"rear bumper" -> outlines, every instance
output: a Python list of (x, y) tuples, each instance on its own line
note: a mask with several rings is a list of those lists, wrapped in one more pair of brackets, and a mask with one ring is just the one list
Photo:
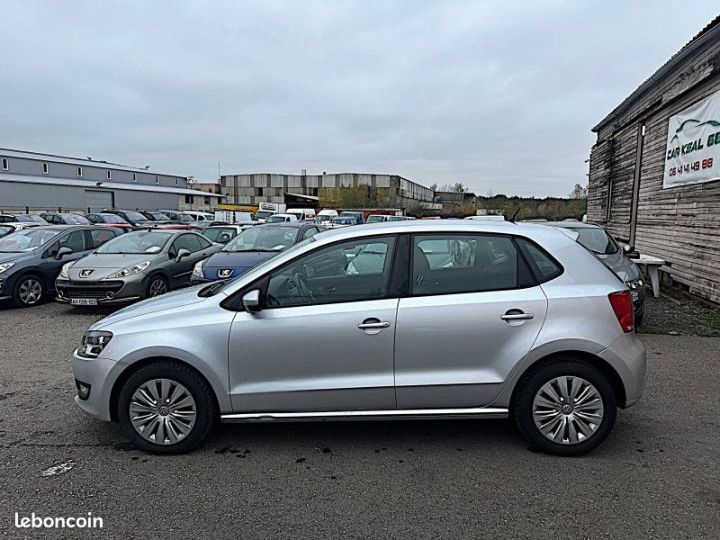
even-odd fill
[(637, 403), (645, 392), (647, 370), (646, 351), (643, 344), (633, 331), (622, 335), (609, 347), (598, 355), (605, 360), (613, 367), (620, 377), (625, 391), (625, 403), (620, 405), (624, 408), (629, 407)]

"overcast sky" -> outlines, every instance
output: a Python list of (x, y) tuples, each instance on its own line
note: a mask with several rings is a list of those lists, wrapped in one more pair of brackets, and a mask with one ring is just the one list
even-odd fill
[(0, 146), (108, 160), (211, 180), (221, 173), (264, 172), (292, 173), (359, 172), (398, 174), (427, 185), (462, 182), (479, 194), (566, 195), (576, 183), (586, 183), (587, 158), (594, 139), (591, 128), (716, 15), (717, 1), (676, 2), (614, 1), (453, 2), (389, 1), (128, 2), (4, 1), (0, 53)]

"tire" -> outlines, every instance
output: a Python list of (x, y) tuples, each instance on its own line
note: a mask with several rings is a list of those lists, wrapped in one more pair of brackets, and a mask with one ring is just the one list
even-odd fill
[[(519, 429), (533, 446), (549, 453), (562, 456), (580, 456), (594, 449), (606, 439), (615, 424), (617, 409), (616, 396), (608, 379), (595, 367), (587, 361), (565, 357), (530, 369), (521, 379), (513, 401), (512, 414)], [(578, 396), (580, 405), (572, 406), (572, 395)], [(564, 397), (560, 390), (561, 382), (565, 382), (566, 393)], [(547, 435), (541, 431), (540, 426), (544, 427)], [(557, 399), (550, 397), (553, 392)]]
[(148, 281), (145, 293), (145, 298), (150, 298), (164, 294), (169, 291), (168, 280), (159, 274), (157, 274), (150, 277)]
[[(212, 391), (207, 382), (195, 371), (184, 365), (169, 361), (160, 361), (142, 367), (127, 380), (120, 391), (118, 402), (118, 418), (121, 426), (134, 446), (146, 452), (156, 454), (179, 454), (188, 452), (199, 446), (208, 435), (218, 418), (217, 405)], [(163, 388), (167, 390), (164, 395), (172, 398), (178, 392), (173, 401), (181, 405), (173, 412), (172, 401), (163, 407)], [(151, 403), (143, 396), (149, 396), (155, 404)], [(155, 393), (151, 392), (154, 385)], [(165, 387), (162, 381), (167, 381)]]
[(27, 274), (22, 276), (17, 280), (13, 289), (12, 301), (15, 307), (31, 307), (41, 303), (45, 295), (45, 287), (42, 278), (33, 274)]

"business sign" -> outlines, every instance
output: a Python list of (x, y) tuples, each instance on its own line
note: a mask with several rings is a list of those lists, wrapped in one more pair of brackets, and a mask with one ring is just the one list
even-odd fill
[(675, 187), (680, 185), (704, 182), (720, 179), (720, 90), (669, 119), (669, 124), (663, 184), (663, 188)]

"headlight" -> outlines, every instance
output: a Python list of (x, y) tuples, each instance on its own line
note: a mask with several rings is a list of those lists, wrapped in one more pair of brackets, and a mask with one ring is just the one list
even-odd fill
[(202, 278), (204, 277), (202, 268), (203, 266), (203, 261), (198, 261), (195, 265), (193, 269), (192, 276)]
[(85, 358), (97, 358), (112, 338), (112, 333), (107, 331), (87, 331), (82, 339), (81, 344), (77, 351), (78, 355)]
[(0, 264), (0, 273), (2, 273), (6, 271), (13, 266), (14, 266), (15, 263), (11, 262), (10, 263), (6, 263)]
[(144, 262), (125, 268), (107, 277), (106, 279), (110, 279), (119, 278), (125, 277), (143, 272), (151, 263), (151, 261), (144, 261)]
[(643, 288), (644, 287), (644, 283), (642, 279), (638, 279), (627, 282), (628, 287), (632, 290), (638, 290)]
[(61, 269), (59, 276), (60, 279), (69, 279), (68, 271), (71, 265), (72, 265), (72, 261), (68, 263), (64, 264)]

